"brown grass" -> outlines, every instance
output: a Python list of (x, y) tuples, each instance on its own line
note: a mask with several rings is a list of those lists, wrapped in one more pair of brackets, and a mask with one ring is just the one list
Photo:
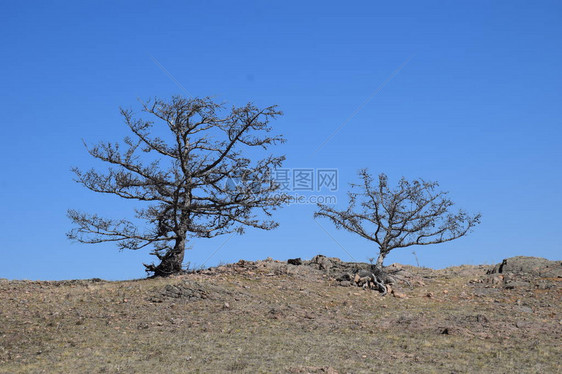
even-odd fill
[(353, 287), (341, 287), (328, 277), (269, 261), (252, 268), (225, 266), (211, 274), (200, 273), (171, 278), (117, 282), (75, 281), (54, 282), (0, 281), (0, 373), (141, 373), (145, 372), (198, 373), (242, 372), (255, 373), (291, 372), (354, 373), (459, 373), (498, 372), (552, 373), (561, 372), (562, 295), (559, 280), (553, 280), (554, 287), (545, 290), (525, 289), (508, 290), (481, 282), (485, 277), (483, 267), (473, 267), (456, 272), (408, 268), (418, 281), (413, 288), (394, 287), (407, 298), (381, 297), (375, 292)]

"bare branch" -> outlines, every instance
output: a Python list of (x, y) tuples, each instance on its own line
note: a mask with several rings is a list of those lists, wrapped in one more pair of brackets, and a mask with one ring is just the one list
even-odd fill
[(435, 191), (439, 183), (420, 180), (409, 181), (403, 178), (399, 182), (395, 190), (388, 187), (388, 177), (384, 174), (379, 174), (378, 184), (374, 185), (372, 178), (364, 168), (358, 173), (363, 183), (359, 184), (352, 184), (352, 190), (349, 194), (349, 206), (347, 210), (341, 211), (322, 204), (318, 204), (319, 210), (315, 213), (315, 217), (325, 217), (331, 220), (337, 228), (342, 228), (359, 235), (378, 244), (380, 254), (376, 264), (381, 267), (385, 256), (394, 249), (417, 245), (425, 245), (442, 243), (454, 240), (466, 235), (480, 222), (481, 214), (471, 215), (461, 210), (455, 213), (450, 211), (454, 203), (447, 198), (447, 193)]
[[(141, 234), (135, 224), (127, 220), (111, 220), (70, 210), (68, 216), (77, 227), (68, 233), (69, 238), (85, 243), (117, 242), (120, 249), (137, 249), (152, 246), (152, 253), (161, 261), (160, 265), (146, 265), (157, 275), (166, 275), (180, 271), (188, 237), (211, 237), (232, 232), (243, 233), (245, 226), (268, 230), (278, 226), (270, 218), (272, 211), (284, 204), (283, 199), (271, 197), (279, 189), (268, 177), (269, 170), (282, 165), (285, 157), (268, 155), (260, 160), (245, 154), (255, 147), (267, 150), (269, 146), (285, 141), (282, 136), (269, 136), (271, 120), (282, 114), (274, 105), (261, 110), (252, 104), (228, 110), (208, 98), (188, 99), (174, 96), (169, 102), (156, 99), (142, 104), (143, 111), (148, 118), (136, 115), (132, 111), (120, 109), (125, 123), (132, 133), (132, 138), (126, 137), (122, 143), (103, 142), (87, 149), (91, 155), (109, 165), (106, 171), (100, 172), (93, 169), (85, 172), (75, 167), (76, 181), (92, 191), (138, 201), (150, 205), (136, 210), (136, 219), (145, 221), (150, 230)], [(233, 180), (242, 180), (234, 189), (227, 185)]]

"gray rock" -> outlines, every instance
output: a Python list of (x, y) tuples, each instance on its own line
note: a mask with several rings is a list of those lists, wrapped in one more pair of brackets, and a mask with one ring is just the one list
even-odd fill
[(533, 309), (531, 307), (527, 306), (517, 306), (516, 309), (521, 312), (526, 313), (533, 313)]
[(531, 323), (527, 321), (522, 321), (520, 320), (515, 322), (515, 326), (518, 328), (524, 328), (532, 326), (532, 324)]
[(490, 274), (504, 273), (525, 274), (542, 277), (562, 277), (562, 261), (552, 261), (542, 258), (536, 257), (518, 256), (505, 259), (488, 272)]
[(486, 275), (483, 279), (483, 283), (495, 285), (499, 285), (503, 283), (504, 283), (504, 276), (500, 274), (501, 275), (495, 274), (488, 274), (490, 275)]
[(356, 273), (358, 274), (360, 278), (370, 278), (372, 274), (372, 271), (368, 270), (360, 270)]
[(506, 283), (504, 287), (506, 289), (523, 289), (528, 288), (532, 285), (528, 282), (522, 281), (511, 281), (507, 283)]
[(310, 262), (311, 264), (315, 264), (319, 270), (324, 270), (329, 272), (334, 266), (335, 261), (336, 262), (340, 262), (342, 261), (336, 258), (329, 258), (323, 255), (318, 255), (314, 257), (313, 257)]
[(351, 281), (353, 280), (353, 276), (349, 273), (346, 273), (342, 274), (338, 277), (335, 279), (340, 282), (345, 281)]

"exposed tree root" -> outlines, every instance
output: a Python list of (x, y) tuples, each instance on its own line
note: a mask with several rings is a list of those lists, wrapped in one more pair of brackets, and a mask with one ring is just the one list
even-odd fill
[(355, 284), (361, 287), (379, 291), (383, 297), (389, 292), (389, 287), (386, 285), (395, 284), (399, 281), (404, 283), (411, 287), (411, 283), (403, 277), (397, 275), (395, 274), (403, 270), (401, 269), (390, 271), (386, 269), (381, 269), (376, 266), (372, 266), (370, 270), (359, 270), (352, 279)]

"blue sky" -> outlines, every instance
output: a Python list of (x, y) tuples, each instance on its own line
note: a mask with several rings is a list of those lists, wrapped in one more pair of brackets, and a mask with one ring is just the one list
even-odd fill
[[(210, 97), (239, 106), (251, 100), (260, 106), (277, 104), (286, 114), (273, 124), (289, 141), (277, 150), (287, 155), (287, 167), (339, 169), (339, 207), (343, 206), (348, 183), (356, 180), (357, 169), (367, 167), (375, 174), (385, 171), (393, 182), (401, 177), (437, 180), (459, 207), (483, 214), (482, 223), (470, 236), (442, 245), (395, 250), (386, 261), (415, 264), (414, 249), (422, 266), (439, 267), (462, 264), (493, 264), (508, 256), (525, 255), (561, 259), (560, 231), (562, 142), (562, 5), (556, 1), (374, 2), (219, 1), (109, 2), (30, 1), (4, 3), (0, 18), (1, 141), (0, 214), (0, 277), (12, 279), (133, 278), (144, 277), (142, 262), (152, 262), (146, 251), (120, 252), (112, 245), (86, 245), (69, 242), (64, 235), (71, 227), (65, 211), (72, 208), (118, 217), (130, 217), (133, 205), (87, 191), (72, 180), (71, 166), (94, 166), (81, 141), (118, 140), (127, 134), (118, 107), (138, 108), (138, 99), (165, 98), (178, 94)], [(194, 265), (210, 265), (242, 259), (309, 257), (319, 253), (362, 262), (377, 254), (374, 244), (334, 228), (326, 221), (313, 221), (313, 205), (292, 205), (278, 212), (279, 229), (267, 232), (249, 230), (246, 235), (194, 241), (185, 258)], [(314, 152), (335, 130), (341, 128), (318, 152)]]

